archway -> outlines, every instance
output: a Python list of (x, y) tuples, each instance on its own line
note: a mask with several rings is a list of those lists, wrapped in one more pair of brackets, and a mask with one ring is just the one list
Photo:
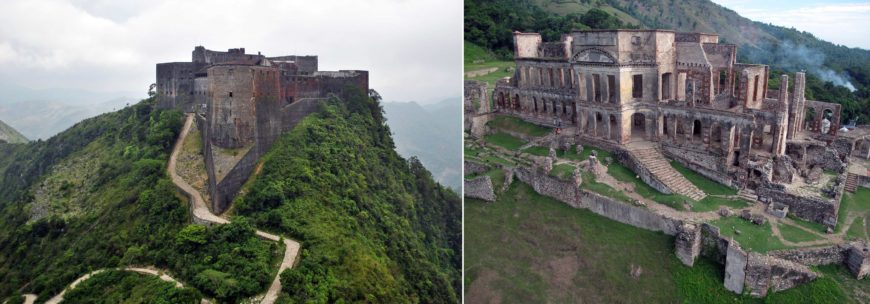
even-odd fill
[(517, 93), (514, 97), (512, 108), (515, 110), (519, 110), (520, 109), (520, 105), (519, 96)]
[(534, 112), (537, 113), (539, 112), (538, 105), (538, 103), (536, 97), (533, 97), (534, 108)]
[(670, 122), (669, 116), (667, 115), (663, 115), (662, 133), (664, 138), (671, 138), (669, 126)]
[[(824, 109), (820, 124), (820, 130), (819, 128), (820, 133), (823, 133), (828, 134), (833, 133), (834, 129), (833, 118), (833, 111), (829, 109)], [(824, 121), (827, 120), (827, 122)]]
[(640, 113), (634, 113), (631, 117), (631, 138), (634, 140), (642, 140), (646, 138), (646, 119), (644, 114)]
[(503, 92), (499, 92), (497, 102), (497, 104), (499, 108), (503, 108), (505, 107), (504, 94)]

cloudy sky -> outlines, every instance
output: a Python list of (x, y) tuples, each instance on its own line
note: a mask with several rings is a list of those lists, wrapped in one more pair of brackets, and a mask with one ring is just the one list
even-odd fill
[(822, 39), (838, 44), (866, 49), (870, 49), (870, 36), (867, 32), (870, 27), (870, 0), (832, 0), (827, 1), (811, 0), (767, 0), (711, 0), (716, 3), (731, 9), (743, 16), (755, 21), (765, 22), (809, 32)]
[(203, 0), (181, 1), (151, 0), (143, 1), (87, 0), (4, 0), (0, 26), (0, 83), (21, 85), (33, 88), (71, 88), (98, 91), (126, 91), (144, 94), (149, 84), (155, 81), (155, 62), (189, 61), (194, 45), (201, 45), (213, 50), (244, 47), (248, 53), (262, 52), (267, 55), (319, 55), (320, 70), (357, 69), (370, 70), (370, 85), (389, 101), (415, 101), (427, 103), (461, 95), (462, 5), (461, 1), (425, 0), (369, 0), (289, 1)]

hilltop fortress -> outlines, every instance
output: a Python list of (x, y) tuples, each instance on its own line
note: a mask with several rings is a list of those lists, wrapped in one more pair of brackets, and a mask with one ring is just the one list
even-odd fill
[[(870, 275), (870, 250), (866, 243), (844, 241), (843, 232), (835, 232), (837, 222), (844, 191), (854, 192), (860, 186), (869, 187), (870, 128), (840, 126), (841, 105), (805, 98), (805, 74), (799, 71), (790, 82), (789, 75), (781, 75), (777, 89), (768, 88), (769, 66), (736, 62), (736, 45), (720, 43), (717, 34), (683, 33), (666, 30), (621, 29), (576, 31), (563, 35), (559, 42), (543, 42), (541, 34), (514, 32), (515, 67), (511, 76), (498, 80), (489, 97), (485, 83), (466, 80), (466, 128), (478, 141), (470, 144), (502, 158), (506, 189), (513, 178), (529, 184), (537, 192), (623, 223), (676, 236), (676, 252), (681, 261), (690, 267), (700, 253), (726, 266), (725, 287), (739, 294), (746, 290), (759, 297), (813, 280), (817, 275), (806, 266), (843, 262), (859, 278)], [(787, 216), (827, 226), (827, 233), (816, 233), (823, 240), (794, 247), (829, 246), (791, 249), (759, 254), (745, 249), (708, 222), (738, 214), (759, 226), (770, 221), (791, 221)], [(595, 176), (607, 175), (596, 169), (596, 157), (578, 162), (558, 156), (555, 149), (569, 153), (575, 145), (577, 154), (587, 145), (610, 152), (615, 160), (632, 170), (642, 181), (662, 193), (683, 195), (683, 209), (668, 207), (634, 193), (631, 203), (584, 188), (580, 172), (589, 167)], [(743, 211), (721, 205), (718, 212), (692, 212), (692, 205), (708, 195), (670, 165), (670, 159), (710, 179), (738, 191), (732, 198), (751, 202)], [(510, 116), (555, 130), (540, 138), (488, 123), (500, 116)], [(466, 181), (466, 196), (491, 200), (494, 187), (486, 176)], [(515, 151), (483, 140), (485, 134), (507, 133), (528, 143)], [(567, 181), (548, 174), (556, 163), (577, 165), (572, 179)], [(492, 164), (466, 162), (466, 172), (486, 172)], [(549, 156), (537, 156), (524, 150), (536, 146), (550, 147)]]
[(357, 89), (368, 93), (368, 72), (358, 70), (318, 71), (318, 56), (290, 56), (268, 57), (261, 54), (246, 54), (244, 48), (230, 49), (226, 52), (214, 51), (198, 46), (193, 49), (191, 62), (158, 63), (156, 67), (156, 97), (159, 107), (172, 108), (196, 114), (198, 129), (202, 131), (203, 149), (208, 177), (208, 189), (213, 213), (223, 212), (240, 188), (250, 175), (258, 159), (268, 151), (279, 135), (290, 130), (304, 117), (317, 110), (318, 104), (331, 96), (342, 98), (348, 89)]

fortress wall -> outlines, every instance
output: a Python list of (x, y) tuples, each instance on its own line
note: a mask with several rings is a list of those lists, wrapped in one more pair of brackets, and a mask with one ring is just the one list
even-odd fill
[(158, 107), (163, 108), (176, 108), (184, 110), (190, 109), (193, 102), (194, 81), (193, 74), (195, 67), (195, 63), (185, 62), (174, 62), (170, 63), (161, 63), (156, 65), (157, 83), (156, 94)]
[(240, 160), (224, 178), (221, 182), (217, 184), (212, 196), (212, 207), (214, 213), (219, 214), (226, 210), (243, 184), (247, 181), (256, 165), (260, 156), (256, 149), (250, 149), (246, 155)]
[(298, 68), (298, 71), (304, 74), (311, 74), (318, 71), (318, 56), (306, 55), (301, 56), (293, 55), (286, 56), (268, 57), (267, 59), (271, 60), (282, 61), (293, 61)]
[(209, 142), (223, 148), (239, 148), (253, 144), (256, 130), (255, 101), (254, 73), (264, 70), (274, 70), (267, 68), (248, 66), (233, 66), (214, 66), (208, 69), (208, 76), (210, 80), (210, 102), (207, 107), (209, 127), (212, 131)]

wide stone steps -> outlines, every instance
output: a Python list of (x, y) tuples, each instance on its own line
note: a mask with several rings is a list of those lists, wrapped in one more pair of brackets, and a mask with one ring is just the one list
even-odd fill
[(683, 195), (697, 201), (703, 199), (706, 195), (703, 191), (698, 188), (672, 167), (667, 159), (655, 148), (637, 148), (630, 151), (635, 158), (639, 161), (641, 165), (649, 170), (653, 177), (660, 181), (675, 193)]
[(743, 190), (738, 191), (738, 197), (747, 200), (751, 202), (755, 202), (758, 200), (758, 196), (755, 191), (747, 188), (741, 189)]
[(845, 190), (853, 193), (857, 190), (858, 186), (858, 175), (852, 173), (848, 173), (847, 178), (845, 184)]

